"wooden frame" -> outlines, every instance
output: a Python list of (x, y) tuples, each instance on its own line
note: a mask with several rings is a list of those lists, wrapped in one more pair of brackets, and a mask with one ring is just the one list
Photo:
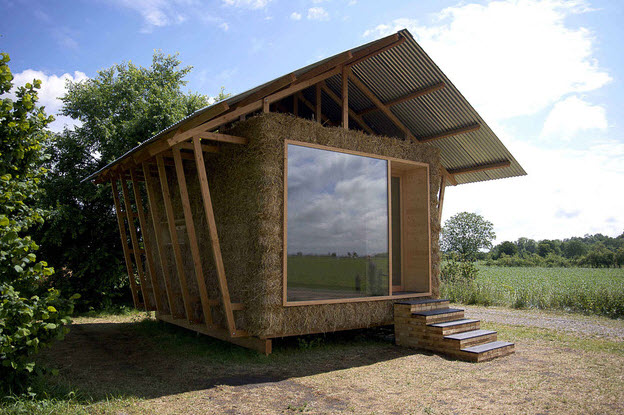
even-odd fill
[[(392, 263), (391, 259), (392, 251), (391, 240), (391, 203), (390, 196), (391, 188), (388, 189), (388, 229), (389, 235), (388, 239), (389, 249), (389, 282), (388, 295), (384, 296), (363, 297), (338, 299), (316, 300), (292, 301), (287, 301), (287, 251), (288, 185), (287, 181), (288, 175), (288, 144), (306, 147), (384, 160), (388, 162), (388, 171), (392, 162), (413, 166), (415, 168), (425, 168), (427, 180), (427, 205), (429, 206), (429, 164), (386, 156), (309, 143), (292, 140), (284, 140), (284, 177), (283, 181), (284, 191), (283, 216), (283, 256), (282, 265), (283, 271), (282, 286), (282, 305), (286, 307), (297, 306), (331, 304), (370, 301), (379, 301), (396, 299), (422, 297), (431, 295), (431, 280), (432, 276), (431, 263), (431, 217), (429, 207), (427, 208), (428, 240), (427, 248), (428, 252), (428, 257), (429, 279), (428, 283), (429, 289), (427, 292), (419, 292), (404, 294), (392, 295)], [(390, 186), (391, 177), (389, 173), (388, 178), (388, 186)]]
[[(404, 207), (403, 198), (403, 181), (401, 173), (391, 171), (393, 170), (390, 162), (389, 164), (389, 176), (390, 178), (389, 189), (392, 189), (391, 180), (395, 177), (399, 179), (399, 192), (400, 196), (399, 203), (400, 203), (399, 210), (401, 218), (400, 234), (399, 238), (400, 238), (401, 259), (400, 263), (401, 271), (401, 284), (397, 286), (393, 284), (394, 273), (393, 265), (390, 266), (390, 284), (392, 293), (397, 292), (404, 291), (404, 262), (403, 225), (404, 227), (403, 218)], [(389, 256), (389, 262), (393, 263), (393, 256), (396, 248), (392, 244), (392, 231), (390, 231), (389, 240), (392, 248)], [(389, 214), (389, 226), (393, 228), (392, 217), (392, 213)], [(392, 190), (389, 191), (389, 200), (392, 195)], [(392, 205), (390, 202), (389, 208), (390, 212), (392, 209)]]

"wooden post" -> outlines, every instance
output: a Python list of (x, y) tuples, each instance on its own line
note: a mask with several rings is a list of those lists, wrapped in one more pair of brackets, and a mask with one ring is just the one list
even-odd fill
[(191, 324), (191, 309), (190, 298), (183, 263), (182, 255), (178, 241), (175, 223), (175, 218), (167, 179), (167, 175), (163, 157), (162, 155), (158, 155), (156, 159), (163, 196), (166, 215), (176, 266), (187, 320)]
[(442, 210), (443, 206), (444, 198), (446, 183), (446, 176), (442, 174), (439, 193), (438, 206), (438, 213), (439, 217), (438, 219), (441, 226), (442, 214)]
[(343, 128), (348, 129), (349, 127), (349, 115), (348, 92), (348, 75), (350, 71), (349, 66), (344, 66), (342, 70), (342, 124)]
[(209, 187), (201, 145), (200, 139), (194, 136), (193, 141), (196, 164), (205, 213), (208, 225), (214, 262), (217, 269), (217, 274), (223, 308), (230, 336), (238, 336), (242, 333), (237, 333), (232, 309), (230, 296), (225, 273), (216, 226)]
[(154, 261), (154, 252), (153, 247), (148, 243), (147, 232), (147, 223), (143, 207), (143, 203), (138, 180), (135, 170), (131, 168), (130, 173), (132, 184), (133, 192), (139, 220), (139, 224), (145, 248), (146, 261), (148, 272), (152, 286), (152, 290), (154, 297), (157, 311), (163, 313), (164, 311), (162, 305), (160, 288), (158, 284), (156, 273), (156, 269)]
[(321, 102), (322, 98), (321, 91), (321, 87), (320, 83), (316, 83), (316, 92), (315, 113), (315, 117), (317, 122), (321, 123), (322, 113), (322, 109)]
[(116, 183), (116, 179), (112, 178), (111, 183), (117, 219), (124, 257), (127, 269), (133, 301), (135, 308), (139, 308), (140, 304), (135, 280), (134, 279), (134, 272), (130, 255), (124, 221), (121, 215), (122, 215), (119, 198), (119, 194)]
[(268, 99), (266, 98), (264, 98), (263, 101), (263, 112), (266, 113), (270, 112), (270, 103)]
[(130, 200), (126, 179), (122, 177), (121, 180), (122, 192), (124, 200), (125, 212), (133, 249), (132, 249), (134, 256), (138, 274), (141, 285), (140, 287), (143, 298), (145, 304), (146, 310), (153, 310), (149, 296), (147, 293), (147, 284), (144, 273), (142, 261), (134, 219), (132, 207)]
[[(192, 257), (204, 316), (205, 323), (209, 328), (213, 327), (213, 323), (206, 284), (201, 262), (201, 257), (192, 214), (183, 164), (179, 147), (172, 147), (176, 172), (185, 221), (187, 230), (187, 234)], [(198, 151), (202, 152), (201, 145)]]
[(165, 245), (160, 232), (159, 219), (161, 216), (156, 203), (156, 196), (153, 189), (156, 185), (153, 180), (149, 170), (149, 165), (144, 162), (142, 166), (146, 182), (146, 187), (148, 198), (148, 202), (152, 220), (161, 268), (162, 269), (169, 308), (172, 317), (177, 318), (182, 318), (182, 315), (178, 314), (174, 304), (174, 295), (171, 284), (171, 276), (169, 272), (169, 267), (165, 250)]

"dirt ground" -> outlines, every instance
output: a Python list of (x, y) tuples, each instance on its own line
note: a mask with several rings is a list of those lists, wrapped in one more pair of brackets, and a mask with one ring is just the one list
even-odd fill
[[(103, 402), (110, 396), (128, 398), (128, 404), (113, 413), (212, 414), (356, 413), (369, 414), (452, 414), (483, 413), (487, 414), (624, 413), (624, 348), (621, 341), (611, 341), (578, 332), (566, 334), (537, 328), (531, 329), (496, 324), (500, 339), (516, 341), (516, 353), (508, 357), (477, 364), (452, 360), (426, 352), (395, 347), (387, 331), (356, 332), (276, 341), (273, 355), (266, 357), (174, 327), (135, 317), (81, 318), (76, 321), (68, 337), (43, 353), (42, 358), (61, 372), (55, 381), (79, 390), (95, 400), (85, 408), (92, 413), (108, 412)], [(624, 329), (624, 321), (615, 321), (614, 326)], [(515, 314), (523, 311), (506, 310)]]

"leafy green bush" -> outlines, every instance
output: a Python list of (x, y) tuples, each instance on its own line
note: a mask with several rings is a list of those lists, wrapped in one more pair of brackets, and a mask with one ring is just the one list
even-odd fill
[(453, 257), (445, 263), (442, 268), (440, 278), (443, 283), (469, 283), (475, 280), (478, 272), (473, 262), (465, 261), (459, 261), (454, 257)]
[[(16, 392), (27, 383), (28, 376), (35, 368), (33, 356), (41, 347), (64, 335), (71, 311), (74, 298), (63, 300), (58, 291), (46, 288), (47, 280), (54, 272), (45, 261), (38, 261), (35, 252), (39, 247), (27, 233), (35, 225), (42, 223), (45, 212), (36, 206), (36, 202), (41, 193), (39, 185), (47, 170), (42, 166), (45, 160), (44, 148), (49, 141), (49, 132), (44, 129), (54, 118), (45, 115), (43, 108), (35, 106), (38, 99), (36, 90), (42, 82), (36, 80), (16, 89), (15, 100), (7, 97), (0, 102), (0, 381), (0, 392)], [(2, 52), (0, 62), (0, 97), (11, 90), (13, 77), (8, 66), (9, 56)]]

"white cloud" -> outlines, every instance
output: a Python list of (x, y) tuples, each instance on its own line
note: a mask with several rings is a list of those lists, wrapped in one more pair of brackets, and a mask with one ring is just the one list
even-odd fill
[(328, 12), (324, 9), (325, 8), (319, 7), (308, 8), (307, 19), (310, 20), (315, 20), (324, 21), (329, 20), (329, 16)]
[(290, 18), (293, 20), (301, 20), (302, 17), (301, 13), (296, 12), (292, 12), (294, 13), (291, 13)]
[(549, 107), (567, 94), (591, 91), (602, 87), (611, 80), (609, 74), (600, 69), (596, 61), (592, 56), (594, 35), (585, 28), (570, 28), (565, 25), (565, 17), (589, 11), (589, 7), (582, 1), (545, 0), (539, 1), (516, 0), (493, 1), (485, 5), (471, 4), (445, 9), (435, 16), (435, 25), (426, 26), (413, 19), (401, 18), (366, 31), (364, 36), (379, 36), (393, 33), (403, 28), (409, 29), (427, 52), (486, 119), (501, 119), (534, 114)]
[(14, 87), (22, 86), (28, 82), (32, 82), (35, 78), (42, 81), (42, 85), (38, 92), (39, 100), (37, 105), (44, 105), (47, 115), (54, 115), (56, 120), (47, 127), (53, 131), (58, 132), (62, 131), (64, 125), (70, 126), (79, 125), (79, 122), (68, 117), (57, 115), (62, 106), (62, 102), (58, 99), (65, 94), (65, 89), (66, 81), (80, 82), (89, 78), (84, 72), (76, 71), (72, 74), (66, 73), (59, 76), (55, 75), (49, 75), (37, 70), (28, 69), (19, 73), (14, 73), (14, 79), (13, 81)]
[(576, 96), (571, 96), (556, 103), (547, 117), (543, 127), (541, 135), (543, 138), (558, 139), (566, 141), (570, 140), (581, 131), (592, 130), (606, 130), (608, 126), (606, 111), (604, 107), (597, 105), (593, 105)]
[(232, 7), (251, 9), (253, 10), (258, 9), (263, 9), (273, 0), (223, 0), (223, 3), (228, 6), (234, 6)]
[(228, 23), (224, 22), (220, 24), (219, 23), (219, 27), (224, 30), (222, 31), (227, 31), (229, 30), (229, 26)]

